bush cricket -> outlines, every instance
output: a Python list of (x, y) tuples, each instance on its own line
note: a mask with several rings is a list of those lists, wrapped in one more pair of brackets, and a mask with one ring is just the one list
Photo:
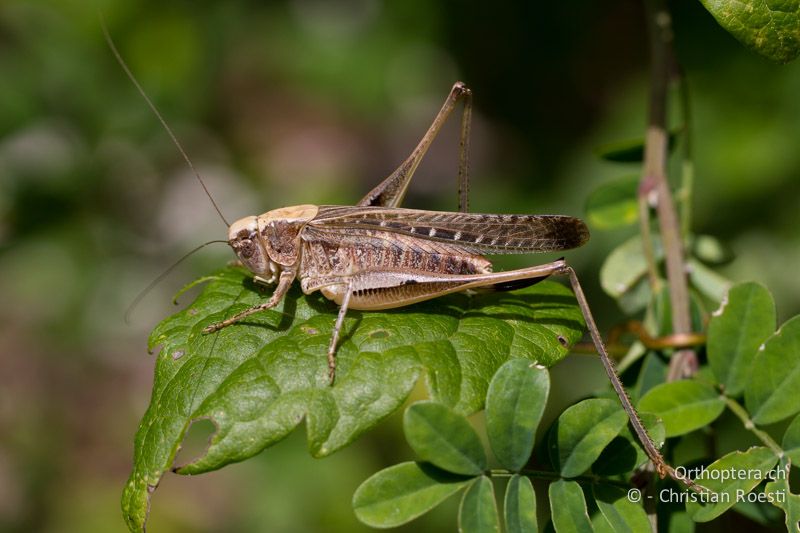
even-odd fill
[[(334, 385), (336, 348), (347, 309), (374, 310), (397, 308), (457, 291), (482, 290), (511, 290), (531, 285), (553, 275), (567, 275), (600, 360), (641, 444), (661, 477), (667, 475), (692, 487), (699, 488), (668, 465), (644, 427), (615, 370), (596, 325), (575, 271), (563, 259), (530, 267), (494, 273), (490, 262), (482, 254), (514, 254), (566, 250), (583, 245), (589, 238), (588, 229), (579, 218), (557, 215), (468, 214), (468, 162), (471, 109), (471, 91), (461, 82), (455, 83), (437, 116), (410, 156), (391, 174), (353, 206), (301, 205), (281, 208), (228, 223), (177, 138), (126, 65), (103, 24), (104, 34), (113, 54), (167, 132), (200, 183), (228, 229), (228, 242), (243, 266), (253, 273), (256, 282), (277, 285), (271, 297), (265, 302), (203, 329), (207, 335), (279, 304), (296, 278), (307, 295), (317, 290), (340, 306), (327, 353), (330, 384)], [(459, 212), (423, 211), (399, 207), (415, 171), (439, 131), (459, 102), (463, 102), (458, 171)]]
[[(533, 284), (555, 272), (556, 264), (495, 273), (490, 262), (479, 253), (525, 253), (568, 249), (582, 245), (588, 238), (588, 230), (580, 219), (564, 216), (474, 214), (466, 213), (467, 170), (466, 166), (470, 116), (470, 92), (463, 83), (457, 81), (428, 131), (406, 161), (354, 206), (327, 206), (301, 205), (277, 209), (258, 216), (244, 217), (229, 226), (228, 241), (242, 264), (255, 275), (256, 281), (277, 286), (271, 298), (266, 302), (205, 328), (204, 333), (211, 333), (279, 303), (294, 280), (298, 279), (305, 295), (318, 290), (340, 307), (327, 354), (331, 383), (335, 375), (335, 354), (342, 323), (348, 309), (377, 310), (400, 307), (453, 292), (474, 289), (510, 289)], [(460, 212), (439, 212), (399, 208), (415, 169), (459, 100), (465, 100), (465, 110), (462, 122), (460, 169)]]

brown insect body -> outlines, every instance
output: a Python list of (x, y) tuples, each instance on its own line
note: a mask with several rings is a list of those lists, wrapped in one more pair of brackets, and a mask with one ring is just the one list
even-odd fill
[(490, 273), (492, 269), (489, 260), (445, 243), (434, 242), (381, 230), (356, 228), (347, 230), (342, 238), (332, 241), (328, 238), (331, 231), (316, 226), (312, 220), (303, 233), (300, 275), (302, 290), (307, 294), (319, 289), (328, 298), (341, 305), (347, 288), (346, 280), (352, 280), (352, 296), (349, 304), (352, 309), (371, 310), (395, 308), (439, 296), (444, 288), (457, 288), (463, 281), (441, 281), (441, 275), (461, 275)]
[(301, 205), (271, 211), (258, 217), (247, 217), (232, 224), (229, 233), (229, 242), (243, 264), (262, 281), (271, 282), (283, 271), (299, 278), (305, 294), (320, 290), (328, 298), (340, 304), (349, 289), (352, 293), (348, 307), (363, 310), (373, 310), (395, 308), (464, 289), (478, 281), (485, 287), (485, 274), (492, 274), (492, 263), (478, 253), (524, 253), (559, 250), (581, 246), (588, 238), (588, 231), (581, 221), (572, 217), (537, 215), (494, 215), (423, 211), (397, 208)]

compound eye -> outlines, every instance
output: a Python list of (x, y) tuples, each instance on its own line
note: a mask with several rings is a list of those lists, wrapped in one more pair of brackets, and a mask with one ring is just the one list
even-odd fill
[(249, 259), (255, 255), (256, 251), (256, 246), (254, 242), (250, 239), (239, 238), (232, 242), (231, 243), (231, 247), (237, 256), (242, 259)]
[(236, 253), (239, 256), (243, 259), (250, 259), (255, 253), (255, 246), (252, 240), (248, 239), (241, 239), (236, 241), (233, 246)]

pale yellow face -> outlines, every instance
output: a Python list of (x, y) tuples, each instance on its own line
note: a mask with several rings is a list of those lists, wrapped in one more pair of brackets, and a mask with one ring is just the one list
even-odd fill
[(271, 276), (272, 269), (270, 264), (271, 262), (267, 253), (264, 249), (258, 234), (258, 220), (256, 216), (249, 216), (236, 221), (229, 227), (228, 238), (228, 242), (243, 265), (256, 275), (261, 276)]

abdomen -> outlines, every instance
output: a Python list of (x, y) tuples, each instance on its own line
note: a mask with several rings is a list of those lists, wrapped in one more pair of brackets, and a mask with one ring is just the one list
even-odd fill
[[(396, 235), (376, 235), (380, 231), (366, 234), (351, 234), (344, 236), (337, 242), (306, 240), (303, 245), (299, 275), (305, 294), (319, 289), (328, 298), (340, 304), (349, 284), (354, 284), (349, 306), (354, 309), (374, 310), (398, 307), (436, 297), (445, 293), (457, 291), (463, 283), (452, 280), (452, 276), (482, 274), (492, 272), (491, 262), (481, 256), (468, 253), (455, 246)], [(448, 281), (437, 280), (437, 274), (451, 277)]]

